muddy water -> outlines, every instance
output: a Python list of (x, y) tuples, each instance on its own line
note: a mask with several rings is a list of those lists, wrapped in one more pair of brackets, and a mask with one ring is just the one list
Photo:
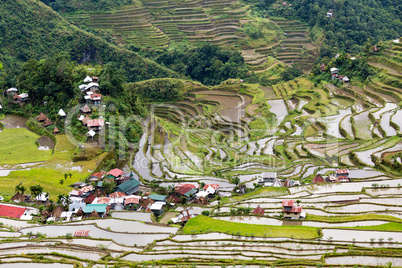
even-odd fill
[(393, 111), (385, 113), (383, 116), (382, 116), (380, 124), (383, 129), (386, 133), (386, 136), (394, 136), (397, 134), (395, 129), (390, 125), (390, 121), (392, 114), (393, 116)]
[(49, 150), (53, 149), (55, 145), (53, 140), (47, 136), (43, 136), (37, 139), (37, 140), (40, 146), (37, 148), (40, 150)]
[(351, 108), (349, 108), (345, 110), (339, 110), (339, 114), (331, 116), (328, 116), (320, 118), (317, 120), (323, 123), (327, 126), (327, 134), (335, 137), (340, 138), (342, 137), (339, 131), (339, 125), (343, 118), (347, 115), (353, 114), (352, 113)]
[(394, 266), (398, 266), (396, 267), (402, 266), (402, 258), (383, 257), (361, 256), (346, 256), (342, 257), (330, 257), (325, 259), (325, 263), (333, 265), (333, 264), (338, 265), (365, 265), (382, 266), (386, 266), (391, 262), (393, 267)]
[(27, 128), (26, 125), (26, 123), (28, 119), (26, 118), (13, 115), (6, 115), (4, 119), (0, 120), (0, 124), (1, 122), (4, 126), (5, 124), (5, 128)]
[(144, 133), (140, 140), (139, 147), (139, 149), (135, 156), (135, 158), (133, 164), (133, 168), (144, 178), (151, 181), (155, 180), (155, 178), (150, 175), (149, 172), (149, 166), (150, 162), (148, 158), (145, 155), (143, 150), (148, 140), (147, 135), (147, 133)]
[(144, 246), (152, 242), (157, 239), (163, 239), (169, 236), (169, 234), (160, 233), (158, 234), (141, 234), (119, 233), (104, 230), (100, 229), (93, 225), (86, 225), (81, 224), (79, 225), (73, 225), (51, 226), (46, 226), (27, 228), (21, 230), (21, 232), (25, 234), (29, 232), (35, 233), (39, 232), (44, 233), (49, 237), (53, 237), (64, 236), (68, 233), (73, 233), (78, 230), (89, 230), (89, 236), (95, 238), (101, 238), (110, 239), (114, 241), (119, 244), (124, 244), (130, 246), (137, 244), (137, 246)]
[(370, 242), (372, 238), (375, 242), (379, 242), (379, 239), (383, 239), (384, 242), (388, 240), (390, 236), (393, 238), (392, 242), (402, 242), (402, 232), (390, 232), (372, 231), (350, 230), (328, 229), (323, 229), (323, 240), (327, 240), (331, 238), (336, 241), (353, 241), (354, 238), (358, 242)]
[(287, 109), (285, 103), (282, 99), (279, 99), (275, 100), (268, 100), (267, 103), (271, 106), (270, 111), (276, 115), (277, 119), (277, 126), (282, 122), (287, 114), (288, 114)]
[[(346, 192), (357, 192), (361, 191), (362, 187), (371, 187), (374, 182), (372, 181), (367, 181), (365, 182), (340, 183), (334, 184), (312, 185), (295, 187), (289, 188), (289, 192), (293, 193), (301, 191), (308, 190), (317, 194), (322, 193)], [(380, 185), (383, 184), (389, 185), (391, 187), (395, 187), (399, 185), (397, 184), (402, 184), (402, 179), (397, 179), (393, 180), (385, 180), (378, 182)]]
[(393, 122), (399, 126), (399, 133), (402, 133), (402, 109), (399, 109), (391, 118), (392, 122)]

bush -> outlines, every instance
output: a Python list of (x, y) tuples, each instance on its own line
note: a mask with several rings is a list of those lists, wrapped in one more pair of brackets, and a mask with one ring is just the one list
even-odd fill
[(202, 211), (202, 215), (207, 216), (211, 215), (209, 214), (211, 213), (207, 210), (203, 210), (205, 211)]

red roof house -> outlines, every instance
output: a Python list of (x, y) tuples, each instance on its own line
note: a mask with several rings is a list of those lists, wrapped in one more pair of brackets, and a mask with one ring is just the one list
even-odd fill
[(0, 216), (8, 217), (13, 218), (20, 219), (23, 214), (25, 213), (26, 209), (27, 208), (21, 207), (10, 206), (4, 205), (0, 205)]
[(84, 200), (84, 201), (86, 204), (90, 204), (94, 201), (95, 197), (92, 193), (88, 195)]
[(253, 211), (252, 213), (255, 214), (263, 216), (265, 213), (264, 209), (263, 209), (258, 205)]
[(108, 177), (112, 177), (116, 178), (122, 176), (124, 173), (125, 172), (120, 169), (115, 168), (115, 169), (110, 170), (107, 174)]
[(119, 192), (115, 192), (111, 194), (108, 196), (111, 198), (119, 198), (127, 196), (125, 193)]
[(302, 208), (302, 206), (299, 206), (295, 205), (293, 200), (283, 200), (282, 205), (283, 218), (286, 219), (299, 219), (305, 216), (301, 216)]

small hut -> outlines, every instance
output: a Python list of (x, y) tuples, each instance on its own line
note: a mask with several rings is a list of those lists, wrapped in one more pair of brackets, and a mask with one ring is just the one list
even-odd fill
[(48, 118), (47, 117), (43, 124), (45, 127), (55, 124)]
[(85, 114), (90, 114), (91, 113), (91, 109), (86, 105), (80, 109), (81, 112)]
[(103, 197), (107, 195), (100, 189), (96, 189), (94, 193), (94, 196), (97, 197)]
[(84, 126), (85, 125), (86, 126), (87, 125), (87, 121), (92, 119), (87, 115), (84, 119), (81, 120)]
[(140, 201), (140, 205), (145, 208), (154, 203), (156, 202), (150, 198), (146, 198), (148, 199), (143, 199)]
[(37, 119), (39, 122), (44, 122), (47, 118), (47, 116), (41, 112), (38, 116)]
[(89, 218), (100, 218), (100, 217), (97, 211), (95, 210), (93, 210), (91, 214), (90, 213)]
[(84, 201), (86, 204), (90, 204), (94, 201), (95, 197), (92, 193), (88, 195), (84, 200)]
[(53, 131), (54, 134), (59, 134), (60, 132), (58, 128), (56, 126)]
[(80, 208), (75, 215), (77, 217), (83, 217), (84, 215), (84, 213), (82, 209)]
[(324, 63), (322, 63), (320, 67), (320, 71), (323, 72), (325, 72), (325, 69), (326, 67)]
[(264, 209), (263, 209), (258, 205), (253, 211), (252, 213), (255, 214), (263, 216), (265, 213)]
[(15, 202), (17, 203), (26, 201), (25, 200), (25, 196), (22, 194), (18, 192), (17, 191), (13, 197), (12, 196), (10, 200)]
[(53, 216), (55, 219), (56, 220), (60, 219), (62, 212), (64, 212), (65, 211), (62, 206), (58, 205), (60, 206), (57, 206), (55, 210), (53, 212)]
[(42, 212), (41, 216), (45, 218), (47, 218), (51, 216), (50, 212), (46, 210)]
[(371, 50), (371, 51), (376, 53), (380, 51), (379, 50), (377, 46), (375, 45), (374, 45)]

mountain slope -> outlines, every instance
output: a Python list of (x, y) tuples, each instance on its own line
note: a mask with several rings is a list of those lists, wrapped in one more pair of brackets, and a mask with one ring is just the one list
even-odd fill
[(32, 58), (39, 59), (55, 53), (66, 53), (79, 63), (83, 63), (88, 62), (101, 64), (113, 61), (117, 63), (124, 71), (130, 81), (140, 81), (146, 79), (158, 77), (178, 77), (178, 74), (150, 60), (144, 58), (134, 52), (114, 46), (96, 36), (78, 28), (70, 24), (50, 8), (44, 4), (36, 0), (4, 0), (0, 6), (0, 14), (2, 14), (2, 20), (0, 20), (0, 52), (5, 65), (11, 65), (20, 62), (24, 62)]

